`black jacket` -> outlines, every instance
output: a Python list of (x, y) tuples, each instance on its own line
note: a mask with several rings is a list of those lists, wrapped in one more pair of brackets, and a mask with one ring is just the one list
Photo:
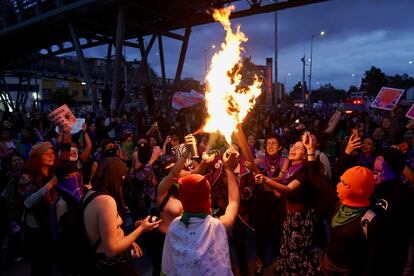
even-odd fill
[[(391, 224), (383, 212), (376, 212), (377, 216), (368, 224), (368, 234), (366, 239), (364, 236), (361, 224), (361, 218), (364, 214), (346, 224), (331, 229), (331, 236), (326, 249), (327, 256), (332, 263), (341, 268), (349, 271), (349, 275), (399, 275), (394, 272), (397, 270), (394, 260), (395, 252), (395, 234)], [(329, 223), (339, 207), (339, 201), (336, 189), (336, 185), (332, 185), (331, 182), (322, 176), (317, 169), (317, 161), (308, 162), (309, 176), (312, 184), (317, 191), (326, 202), (324, 212), (329, 215)], [(341, 274), (331, 274), (334, 275), (343, 275)]]

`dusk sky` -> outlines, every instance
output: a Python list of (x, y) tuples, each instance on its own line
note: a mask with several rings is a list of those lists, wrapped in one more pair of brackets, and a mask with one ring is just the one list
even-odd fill
[[(285, 83), (289, 91), (302, 77), (302, 67), (301, 58), (305, 53), (307, 60), (310, 56), (311, 36), (323, 31), (327, 34), (322, 37), (314, 36), (313, 53), (312, 86), (313, 90), (323, 84), (330, 83), (339, 88), (348, 89), (350, 85), (360, 84), (361, 79), (366, 71), (372, 66), (378, 67), (388, 75), (407, 73), (414, 77), (414, 0), (333, 0), (327, 2), (283, 10), (278, 13), (279, 30), (278, 34), (279, 44), (279, 82)], [(225, 34), (219, 22), (211, 24), (193, 27), (183, 71), (182, 78), (190, 77), (204, 82), (205, 70), (204, 55), (207, 51), (207, 59), (210, 60), (213, 54), (219, 48), (209, 49), (213, 45), (220, 46)], [(266, 57), (274, 57), (274, 13), (268, 13), (232, 20), (233, 27), (240, 23), (242, 30), (250, 40), (243, 45), (245, 49), (245, 55), (251, 56), (254, 63), (264, 65)], [(174, 78), (180, 50), (181, 42), (164, 37), (164, 45), (166, 62), (167, 78)], [(160, 66), (158, 54), (158, 46), (155, 42), (148, 61), (160, 76)], [(85, 51), (87, 56), (97, 56), (104, 57), (106, 50), (96, 48)], [(126, 48), (127, 60), (140, 59), (137, 49)], [(238, 7), (246, 7), (246, 1), (241, 1)], [(310, 71), (307, 65), (306, 72), (306, 79)], [(176, 33), (184, 33), (181, 29)], [(265, 5), (267, 0), (262, 0)], [(145, 41), (150, 41), (148, 36)]]

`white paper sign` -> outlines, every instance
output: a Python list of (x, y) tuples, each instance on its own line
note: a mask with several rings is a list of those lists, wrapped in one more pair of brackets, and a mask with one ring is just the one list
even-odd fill
[(76, 123), (76, 119), (75, 117), (67, 105), (66, 104), (59, 107), (50, 113), (47, 116), (50, 121), (62, 128), (66, 126), (70, 127)]
[[(71, 127), (70, 133), (72, 134), (75, 134), (82, 130), (82, 126), (85, 121), (85, 119), (83, 118), (76, 118), (76, 120), (75, 125), (74, 123)], [(56, 126), (55, 130), (58, 134), (59, 130), (59, 127), (57, 127)]]

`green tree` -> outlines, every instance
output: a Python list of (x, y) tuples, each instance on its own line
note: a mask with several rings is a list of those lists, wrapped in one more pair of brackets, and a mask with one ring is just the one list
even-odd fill
[(380, 69), (373, 66), (372, 65), (371, 69), (365, 72), (365, 76), (362, 80), (361, 90), (366, 91), (368, 95), (372, 95), (375, 96), (379, 92), (381, 88), (388, 85), (388, 80), (386, 75)]
[[(300, 81), (294, 86), (292, 93), (291, 91), (290, 96), (291, 100), (301, 100), (302, 98), (302, 85)], [(305, 91), (306, 93), (306, 88)]]
[(389, 86), (394, 88), (405, 89), (409, 89), (409, 88), (414, 86), (414, 78), (409, 76), (408, 74), (399, 75), (397, 74), (394, 76), (392, 76), (388, 77), (389, 81)]
[(312, 100), (314, 102), (321, 100), (325, 103), (333, 103), (340, 102), (346, 97), (346, 93), (345, 90), (340, 89), (336, 89), (332, 84), (328, 83), (323, 85), (313, 93)]
[(351, 85), (348, 90), (348, 92), (349, 94), (355, 92), (357, 92), (359, 90), (357, 86)]

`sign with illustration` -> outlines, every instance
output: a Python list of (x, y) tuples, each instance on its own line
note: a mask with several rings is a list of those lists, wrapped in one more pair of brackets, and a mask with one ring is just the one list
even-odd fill
[(69, 108), (66, 104), (65, 104), (61, 106), (55, 109), (55, 110), (48, 114), (48, 119), (53, 123), (57, 125), (61, 128), (70, 127), (75, 124), (77, 120)]
[(411, 119), (414, 120), (414, 103), (409, 110), (406, 115), (406, 117)]
[(386, 87), (382, 87), (380, 91), (375, 99), (372, 104), (371, 107), (377, 108), (385, 110), (392, 110), (393, 106), (398, 102), (404, 91), (403, 89), (399, 89)]

